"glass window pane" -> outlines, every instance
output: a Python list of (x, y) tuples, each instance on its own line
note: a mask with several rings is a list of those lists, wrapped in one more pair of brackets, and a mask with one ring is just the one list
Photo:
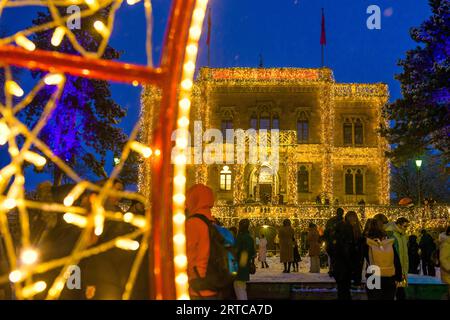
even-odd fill
[(305, 167), (301, 167), (298, 173), (298, 192), (302, 193), (306, 193), (309, 192), (309, 176), (308, 172)]
[(259, 129), (270, 129), (270, 119), (268, 118), (261, 118), (260, 121), (260, 125)]
[(364, 184), (363, 182), (364, 178), (362, 173), (358, 170), (358, 171), (355, 175), (355, 188), (356, 194), (360, 195), (364, 194), (363, 186)]
[(347, 172), (345, 175), (345, 193), (348, 194), (353, 194), (353, 174)]
[(256, 117), (252, 117), (250, 121), (250, 127), (256, 130), (258, 129), (257, 126), (257, 119)]
[(297, 133), (298, 143), (306, 143), (308, 142), (309, 134), (309, 124), (307, 120), (299, 120), (297, 123)]
[(352, 124), (350, 123), (344, 123), (343, 129), (344, 133), (344, 144), (347, 145), (351, 145), (353, 144), (352, 139)]
[(363, 127), (362, 123), (358, 122), (354, 124), (355, 136), (355, 144), (360, 145), (364, 144), (363, 143)]
[(277, 118), (273, 118), (272, 123), (272, 129), (279, 129), (279, 119)]

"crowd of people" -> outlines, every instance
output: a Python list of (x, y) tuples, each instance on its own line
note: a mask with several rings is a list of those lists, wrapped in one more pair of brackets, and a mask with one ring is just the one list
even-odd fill
[[(310, 223), (304, 240), (307, 244), (311, 273), (320, 273), (323, 243), (328, 257), (329, 275), (335, 279), (337, 285), (338, 299), (351, 299), (351, 288), (366, 286), (368, 299), (402, 300), (406, 298), (405, 289), (408, 285), (408, 274), (419, 274), (421, 265), (423, 275), (435, 276), (435, 265), (440, 262), (440, 273), (443, 282), (450, 285), (450, 227), (435, 240), (427, 230), (421, 230), (420, 239), (415, 234), (407, 235), (409, 220), (402, 217), (390, 222), (384, 214), (378, 214), (366, 221), (363, 229), (357, 213), (353, 211), (344, 212), (343, 208), (338, 208), (335, 215), (327, 221), (323, 231), (315, 223)], [(264, 233), (251, 235), (249, 219), (240, 220), (237, 227), (224, 228), (213, 216), (211, 210), (214, 205), (214, 193), (209, 187), (198, 183), (186, 192), (186, 240), (189, 293), (192, 299), (247, 299), (247, 283), (259, 264), (261, 269), (270, 268), (267, 260), (269, 241)], [(121, 299), (136, 252), (120, 250), (116, 248), (82, 260), (79, 265), (82, 270), (82, 290), (63, 290), (61, 299)], [(69, 256), (82, 232), (80, 228), (65, 222), (61, 216), (34, 209), (30, 214), (31, 241), (34, 246), (40, 249), (42, 262)], [(299, 241), (289, 219), (285, 219), (278, 228), (274, 241), (279, 249), (279, 258), (283, 268), (283, 273), (298, 272), (301, 259)], [(102, 236), (89, 235), (89, 246), (101, 244), (134, 230), (131, 225), (107, 220)], [(36, 200), (44, 202), (61, 202), (74, 185), (63, 186), (56, 189), (48, 183), (43, 183), (37, 188)], [(132, 298), (143, 299), (148, 298), (148, 261), (146, 255), (137, 279)], [(132, 201), (125, 210), (119, 205), (120, 199), (111, 196), (106, 199), (105, 209), (112, 212), (131, 212), (142, 215), (145, 211), (144, 203)], [(89, 209), (98, 193), (84, 192), (74, 204)], [(36, 279), (52, 283), (61, 270), (60, 268), (37, 275)], [(119, 191), (125, 186), (118, 180), (113, 182), (113, 188)], [(20, 235), (12, 232), (14, 241), (20, 243)], [(4, 289), (13, 297), (10, 286), (6, 285)], [(2, 259), (2, 269), (9, 270), (4, 263), (7, 259)], [(378, 282), (369, 282), (374, 276), (378, 277)], [(45, 298), (45, 290), (38, 298)], [(14, 221), (10, 221), (10, 227), (14, 228)]]
[[(418, 273), (420, 261), (425, 275), (435, 276), (435, 265), (440, 253), (440, 265), (442, 281), (449, 285), (450, 259), (449, 255), (450, 239), (450, 227), (441, 235), (437, 245), (427, 230), (422, 230), (419, 244), (415, 235), (407, 237), (408, 219), (402, 217), (390, 222), (384, 214), (378, 214), (367, 220), (363, 229), (357, 213), (353, 211), (344, 212), (343, 208), (338, 208), (335, 215), (327, 221), (323, 235), (314, 223), (309, 224), (307, 238), (310, 273), (319, 273), (321, 248), (323, 241), (329, 258), (329, 275), (335, 279), (337, 285), (338, 299), (345, 300), (351, 299), (351, 289), (366, 287), (368, 299), (375, 300), (401, 300), (406, 298), (405, 289), (408, 285), (408, 273)], [(231, 247), (237, 262), (237, 275), (228, 285), (234, 287), (234, 294), (226, 296), (222, 295), (227, 285), (206, 292), (191, 290), (191, 296), (195, 299), (216, 299), (233, 297), (242, 300), (247, 299), (246, 284), (252, 273), (256, 272), (255, 259), (259, 261), (261, 269), (270, 267), (267, 261), (267, 250), (268, 242), (264, 234), (256, 235), (254, 240), (249, 231), (250, 222), (247, 218), (239, 221), (239, 229), (235, 237), (235, 244)], [(190, 281), (197, 278), (208, 279), (214, 271), (208, 258), (208, 236), (212, 234), (207, 225), (188, 217), (186, 231), (187, 240), (188, 274)], [(294, 230), (289, 219), (285, 219), (279, 228), (274, 241), (279, 248), (279, 259), (283, 266), (283, 273), (298, 272), (301, 258)], [(212, 190), (204, 185), (196, 185), (187, 192), (187, 209), (188, 215), (199, 213), (214, 221), (211, 211), (214, 202)], [(373, 277), (379, 277), (372, 283)], [(365, 285), (363, 279), (367, 279)], [(197, 207), (201, 203), (201, 208)]]

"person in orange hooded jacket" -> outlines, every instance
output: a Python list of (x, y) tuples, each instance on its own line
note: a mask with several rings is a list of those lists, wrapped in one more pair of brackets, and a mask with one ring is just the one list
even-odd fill
[[(214, 204), (214, 198), (213, 191), (208, 187), (202, 184), (196, 184), (189, 189), (186, 194), (186, 206), (188, 219), (186, 221), (186, 234), (187, 248), (188, 270), (188, 276), (189, 280), (197, 278), (197, 271), (200, 277), (205, 277), (209, 258), (210, 250), (209, 232), (208, 227), (203, 221), (198, 218), (189, 218), (191, 215), (200, 214), (213, 221), (211, 210)], [(191, 289), (189, 291), (191, 299), (214, 299), (218, 298), (218, 292), (211, 290), (206, 290), (196, 291)], [(196, 272), (194, 271), (196, 267)]]

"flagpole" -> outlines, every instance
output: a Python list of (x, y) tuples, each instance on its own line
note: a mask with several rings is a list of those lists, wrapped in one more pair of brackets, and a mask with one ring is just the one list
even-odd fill
[(321, 32), (321, 37), (320, 41), (321, 47), (321, 65), (322, 69), (325, 65), (324, 62), (325, 56), (324, 58), (325, 53), (324, 49), (325, 49), (326, 42), (326, 38), (325, 21), (325, 17), (324, 8), (322, 8), (322, 13)]
[(209, 7), (208, 14), (208, 26), (207, 43), (207, 62), (209, 68), (210, 66), (210, 46), (211, 28), (211, 7)]
[(323, 69), (324, 66), (324, 46), (322, 43), (321, 48), (321, 65)]

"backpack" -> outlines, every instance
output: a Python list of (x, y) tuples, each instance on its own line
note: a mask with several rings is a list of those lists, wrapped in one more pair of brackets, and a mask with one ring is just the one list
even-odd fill
[(394, 254), (394, 250), (393, 246), (394, 240), (390, 239), (381, 241), (377, 239), (378, 240), (373, 240), (368, 238), (367, 243), (369, 247), (369, 261), (371, 265), (379, 266), (380, 270), (380, 276), (385, 277), (391, 277), (395, 275)]
[(220, 292), (229, 289), (233, 282), (237, 271), (237, 260), (233, 255), (234, 238), (230, 231), (223, 227), (213, 223), (203, 215), (197, 214), (188, 217), (191, 218), (198, 218), (207, 224), (209, 232), (210, 250), (206, 273), (204, 278), (201, 278), (195, 266), (193, 271), (197, 273), (197, 278), (190, 280), (189, 285), (194, 291), (209, 290)]

